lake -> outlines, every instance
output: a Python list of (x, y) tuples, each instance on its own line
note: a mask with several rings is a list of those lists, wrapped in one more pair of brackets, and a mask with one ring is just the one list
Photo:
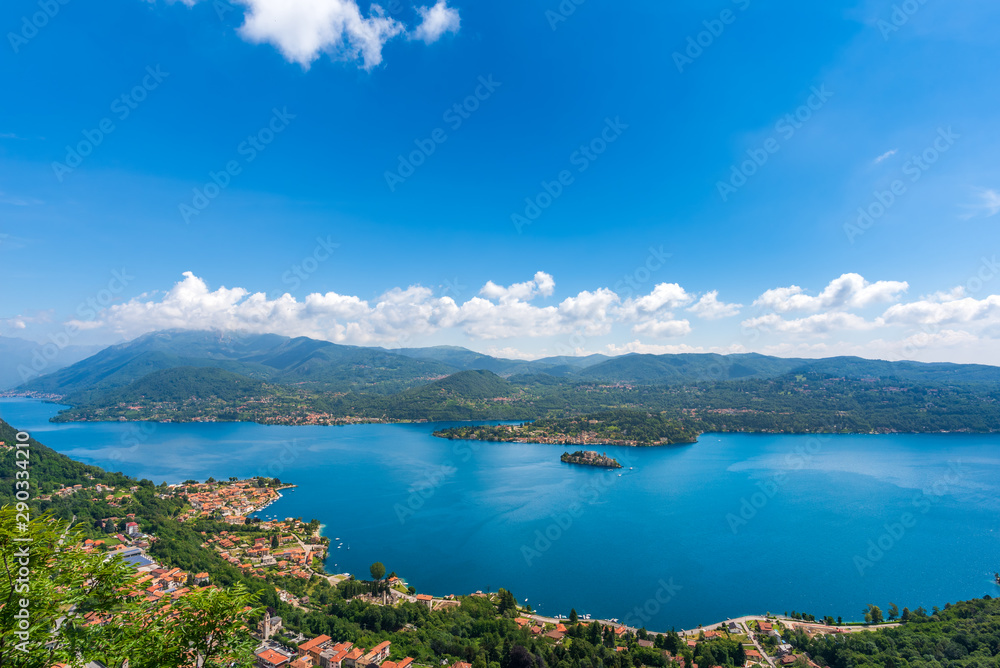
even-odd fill
[(281, 427), (252, 424), (48, 423), (58, 406), (25, 399), (0, 399), (0, 417), (74, 459), (156, 482), (266, 475), (300, 485), (264, 513), (320, 520), (344, 548), (331, 550), (327, 570), (367, 575), (369, 563), (380, 560), (421, 592), (442, 595), (508, 588), (543, 614), (587, 613), (657, 630), (688, 628), (744, 614), (799, 611), (858, 620), (867, 604), (927, 607), (1000, 592), (991, 576), (1000, 566), (1000, 436), (955, 434), (830, 436), (706, 434), (694, 445), (653, 448), (596, 447), (626, 466), (615, 472), (559, 462), (564, 446), (447, 441), (430, 435), (444, 424)]

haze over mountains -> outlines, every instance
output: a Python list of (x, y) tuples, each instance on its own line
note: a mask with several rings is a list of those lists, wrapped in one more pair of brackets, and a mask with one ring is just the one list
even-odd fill
[(40, 374), (49, 373), (84, 359), (103, 349), (102, 345), (68, 345), (60, 347), (54, 343), (41, 344), (20, 338), (0, 336), (0, 390), (13, 388)]
[(653, 384), (777, 377), (788, 373), (816, 373), (854, 378), (893, 378), (908, 382), (935, 383), (1000, 383), (1000, 367), (945, 363), (891, 362), (850, 357), (818, 359), (781, 358), (755, 354), (696, 354), (557, 357), (528, 361), (498, 358), (452, 346), (394, 349), (348, 346), (302, 337), (210, 331), (169, 330), (148, 334), (127, 343), (111, 346), (89, 357), (18, 386), (19, 390), (64, 395), (123, 387), (155, 371), (183, 367), (215, 367), (260, 381), (327, 391), (393, 393), (424, 384), (460, 371), (485, 370), (503, 377), (542, 375), (572, 380)]
[(695, 422), (705, 429), (748, 431), (1000, 431), (1000, 368), (981, 365), (890, 362), (849, 357), (822, 359), (787, 359), (755, 354), (703, 354), (554, 357), (532, 361), (497, 358), (453, 346), (393, 350), (343, 345), (306, 338), (214, 331), (169, 330), (148, 334), (127, 343), (111, 346), (85, 359), (21, 385), (15, 391), (54, 396), (73, 407), (61, 413), (56, 420), (253, 421), (278, 424), (342, 424), (363, 421), (430, 420), (518, 420), (577, 415), (609, 410), (660, 413)]

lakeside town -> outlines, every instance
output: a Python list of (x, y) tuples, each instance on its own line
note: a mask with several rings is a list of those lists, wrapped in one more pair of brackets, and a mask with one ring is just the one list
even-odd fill
[[(330, 548), (330, 539), (321, 535), (319, 523), (292, 518), (264, 520), (254, 516), (281, 498), (280, 491), (293, 487), (268, 478), (243, 480), (189, 482), (166, 486), (161, 498), (181, 497), (187, 503), (176, 520), (186, 523), (209, 520), (217, 529), (199, 531), (204, 540), (200, 546), (250, 576), (273, 584), (294, 581), (304, 582), (298, 594), (276, 585), (279, 599), (299, 610), (322, 610), (308, 594), (321, 579), (333, 585), (354, 583), (351, 596), (369, 604), (388, 608), (411, 602), (433, 611), (459, 606), (465, 598), (482, 599), (503, 607), (503, 594), (478, 591), (465, 596), (420, 594), (393, 572), (384, 579), (382, 588), (369, 588), (349, 574), (328, 575), (321, 564)], [(809, 636), (845, 634), (872, 629), (871, 625), (834, 623), (830, 617), (818, 623), (805, 615), (744, 617), (675, 633), (650, 631), (613, 620), (590, 620), (590, 615), (540, 616), (526, 606), (516, 606), (513, 621), (526, 637), (557, 646), (572, 644), (574, 633), (595, 634), (612, 642), (615, 653), (627, 653), (638, 648), (661, 653), (667, 664), (687, 668), (703, 668), (689, 658), (718, 642), (729, 648), (737, 646), (743, 668), (775, 668), (779, 666), (822, 668), (809, 657), (795, 650), (786, 639), (787, 633), (802, 632)], [(257, 641), (256, 666), (263, 668), (400, 668), (423, 665), (408, 656), (395, 656), (389, 640), (367, 648), (323, 634), (310, 637), (288, 630), (272, 607), (251, 631)], [(85, 552), (101, 551), (120, 556), (135, 568), (133, 594), (150, 603), (178, 600), (191, 592), (215, 587), (208, 572), (193, 573), (160, 565), (147, 550), (158, 538), (142, 531), (143, 518), (130, 511), (107, 518), (101, 523), (104, 530), (113, 530), (103, 539), (86, 539), (82, 546)], [(67, 486), (52, 493), (60, 497), (84, 493), (127, 511), (135, 486), (118, 490), (105, 484)], [(88, 624), (113, 624), (112, 618), (95, 616)], [(460, 661), (450, 664), (448, 668), (473, 668), (471, 663)]]

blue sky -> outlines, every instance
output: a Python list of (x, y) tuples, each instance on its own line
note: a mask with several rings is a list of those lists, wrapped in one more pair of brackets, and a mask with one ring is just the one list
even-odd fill
[(600, 352), (754, 351), (815, 357), (834, 354), (1000, 363), (1000, 236), (996, 69), (1000, 7), (984, 1), (765, 3), (760, 0), (612, 3), (584, 0), (490, 3), (394, 0), (380, 8), (347, 0), (261, 0), (180, 2), (109, 0), (99, 14), (81, 0), (13, 0), (0, 10), (6, 95), (0, 125), (0, 253), (3, 264), (0, 334), (38, 340), (66, 331), (74, 343), (114, 342), (166, 326), (239, 328), (389, 347), (448, 343), (513, 356)]

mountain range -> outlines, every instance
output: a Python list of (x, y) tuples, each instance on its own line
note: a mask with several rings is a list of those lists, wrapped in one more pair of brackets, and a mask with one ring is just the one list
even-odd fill
[[(344, 345), (302, 337), (211, 331), (170, 330), (151, 333), (112, 347), (18, 386), (17, 392), (57, 396), (75, 408), (64, 419), (244, 419), (303, 422), (318, 414), (335, 419), (431, 419), (436, 420), (525, 419), (593, 410), (637, 409), (680, 412), (694, 406), (704, 411), (735, 410), (748, 414), (797, 415), (814, 410), (813, 422), (854, 411), (867, 417), (854, 420), (852, 429), (863, 430), (877, 414), (876, 424), (895, 429), (899, 423), (887, 408), (895, 407), (923, 429), (963, 427), (954, 416), (960, 413), (977, 429), (990, 430), (1000, 423), (1000, 368), (983, 365), (881, 361), (852, 357), (816, 359), (782, 358), (757, 354), (697, 354), (552, 357), (530, 361), (499, 358), (452, 346), (391, 349)], [(952, 417), (947, 421), (926, 420), (926, 388), (946, 388)], [(910, 391), (900, 399), (898, 386)]]

